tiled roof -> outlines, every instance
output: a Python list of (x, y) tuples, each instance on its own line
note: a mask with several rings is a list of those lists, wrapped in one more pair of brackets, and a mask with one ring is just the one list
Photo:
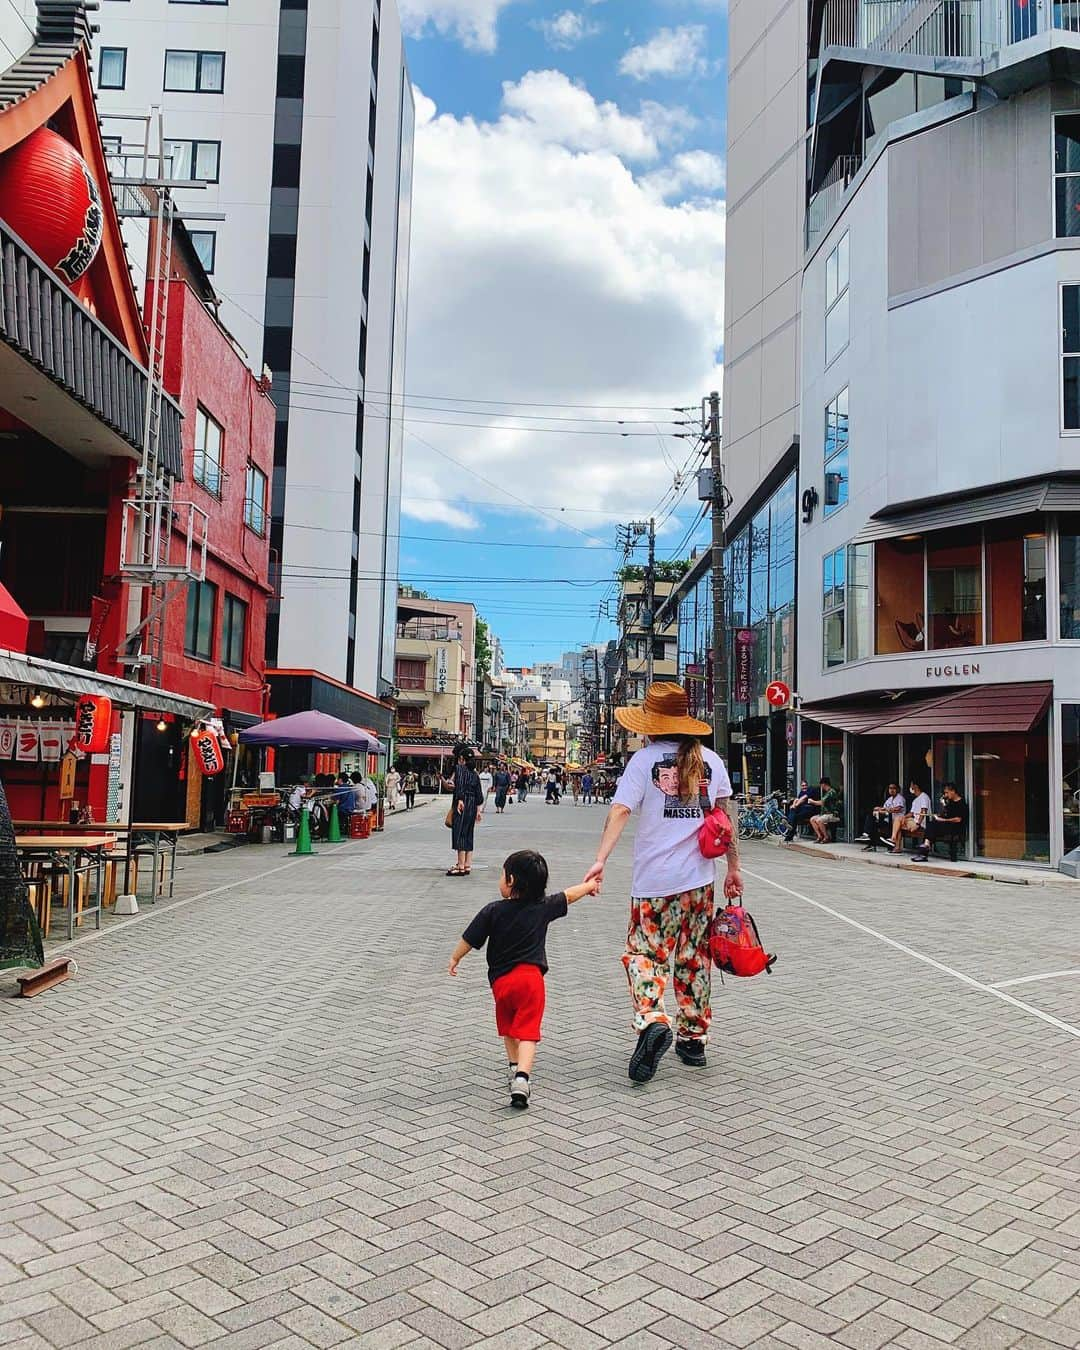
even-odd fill
[(81, 46), (90, 47), (93, 29), (88, 17), (86, 0), (37, 0), (37, 28), (34, 44), (12, 65), (0, 74), (0, 111), (5, 111), (25, 99), (57, 74)]

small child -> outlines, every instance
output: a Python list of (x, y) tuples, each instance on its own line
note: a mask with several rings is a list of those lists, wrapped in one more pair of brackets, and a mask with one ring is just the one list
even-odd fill
[(507, 1051), (511, 1105), (521, 1110), (529, 1106), (530, 1082), (545, 1004), (545, 974), (548, 969), (545, 945), (548, 924), (566, 915), (568, 906), (600, 889), (595, 880), (547, 896), (548, 866), (542, 855), (532, 849), (515, 852), (506, 859), (499, 885), (502, 900), (488, 903), (467, 926), (449, 961), (449, 973), (454, 977), (464, 956), (488, 942), (487, 956), (489, 979), (495, 1001), (497, 1029)]

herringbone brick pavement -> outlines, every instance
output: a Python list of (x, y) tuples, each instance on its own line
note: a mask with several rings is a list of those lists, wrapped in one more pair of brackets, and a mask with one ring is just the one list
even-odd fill
[[(577, 880), (594, 850), (602, 813), (535, 801), (485, 822), (473, 878), (446, 879), (447, 834), (431, 809), (371, 840), (291, 864), (271, 847), (185, 860), (178, 904), (77, 946), (78, 977), (30, 1004), (0, 997), (0, 1347), (36, 1347), (359, 1346), (766, 1347), (1074, 1347), (1080, 1343), (1080, 1043), (1035, 1013), (1080, 1023), (1080, 978), (1067, 977), (1008, 988), (1027, 1008), (1002, 1002), (985, 985), (1080, 965), (1080, 915), (1070, 894), (836, 866), (762, 845), (746, 853), (752, 879), (747, 901), (782, 958), (774, 977), (718, 987), (709, 1069), (692, 1072), (669, 1055), (654, 1083), (637, 1088), (624, 1073), (632, 1039), (619, 953), (625, 924), (628, 847), (610, 868), (604, 896), (578, 904), (550, 935), (549, 1008), (530, 1112), (509, 1111), (482, 958), (470, 956), (457, 982), (444, 975), (448, 953), (468, 916), (496, 894), (497, 864), (513, 846), (541, 846), (557, 882)], [(815, 899), (872, 930), (866, 932), (813, 908)], [(881, 940), (882, 935), (936, 959), (935, 967)]]

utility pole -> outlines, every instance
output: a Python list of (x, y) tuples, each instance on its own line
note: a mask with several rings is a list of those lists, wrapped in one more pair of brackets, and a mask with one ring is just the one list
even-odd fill
[(654, 622), (656, 609), (655, 598), (655, 518), (650, 518), (648, 525), (648, 561), (646, 573), (646, 593), (645, 597), (646, 619), (648, 629), (647, 642), (647, 672), (646, 689), (652, 686), (654, 675)]
[(712, 675), (714, 751), (726, 760), (728, 753), (728, 705), (727, 654), (725, 640), (724, 534), (727, 497), (723, 479), (721, 444), (720, 395), (714, 390), (702, 404), (703, 436), (710, 451), (711, 481), (708, 499), (711, 503), (712, 537), (712, 589), (713, 611)]

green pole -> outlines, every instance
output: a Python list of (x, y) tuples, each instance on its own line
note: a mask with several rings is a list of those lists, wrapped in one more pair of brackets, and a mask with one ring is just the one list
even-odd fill
[(327, 837), (327, 843), (339, 843), (344, 842), (340, 827), (340, 822), (338, 806), (336, 801), (331, 804)]
[(301, 811), (300, 821), (298, 830), (296, 848), (289, 856), (315, 856), (311, 843), (310, 820), (309, 808), (305, 806)]

